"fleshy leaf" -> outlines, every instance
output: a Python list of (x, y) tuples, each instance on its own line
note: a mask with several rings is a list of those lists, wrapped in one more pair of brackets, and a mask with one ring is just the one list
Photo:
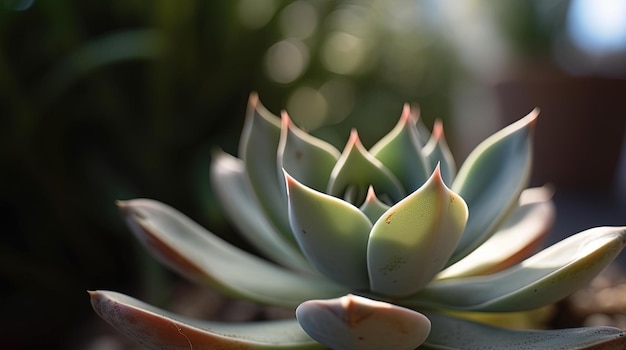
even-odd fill
[(289, 216), (293, 232), (302, 251), (312, 265), (328, 278), (350, 288), (360, 290), (366, 289), (369, 285), (367, 272), (366, 257), (367, 241), (372, 224), (368, 218), (356, 207), (340, 199), (314, 190), (303, 185), (285, 172), (285, 176), (288, 190)]
[(422, 148), (426, 145), (429, 139), (431, 134), (429, 129), (424, 123), (422, 118), (419, 118), (420, 114), (419, 106), (413, 105), (411, 108), (411, 119), (415, 121), (415, 124), (418, 136), (419, 142)]
[(547, 248), (517, 265), (492, 275), (432, 281), (425, 289), (400, 303), (413, 307), (426, 306), (451, 309), (496, 312), (520, 311), (534, 309), (557, 301), (586, 285), (621, 252), (626, 242), (626, 227), (600, 227), (590, 229), (569, 237)]
[(136, 299), (119, 293), (107, 291), (95, 291), (89, 293), (92, 305), (97, 314), (109, 323), (121, 333), (151, 349), (210, 350), (235, 349), (266, 350), (276, 349), (295, 350), (324, 350), (325, 348), (310, 338), (300, 327), (296, 320), (292, 320), (240, 323), (229, 323), (202, 321), (174, 314), (147, 304)]
[(438, 166), (428, 181), (419, 189), (386, 211), (373, 226), (367, 250), (367, 260), (370, 279), (370, 288), (373, 292), (389, 296), (404, 296), (416, 292), (429, 282), (442, 268), (452, 253), (462, 233), (468, 218), (468, 209), (463, 199), (448, 189), (442, 181)]
[(239, 156), (245, 163), (247, 175), (258, 200), (264, 210), (279, 232), (288, 240), (294, 240), (289, 230), (286, 199), (283, 183), (278, 180), (280, 174), (277, 170), (277, 151), (279, 146), (281, 125), (279, 118), (270, 112), (259, 102), (257, 94), (251, 94), (248, 105), (248, 109), (239, 147)]
[(281, 137), (278, 149), (278, 157), (277, 161), (279, 168), (280, 182), (284, 183), (284, 177), (281, 169), (285, 169), (289, 174), (305, 185), (318, 191), (325, 191), (329, 180), (330, 174), (336, 163), (340, 155), (339, 151), (331, 145), (300, 130), (291, 121), (286, 112), (283, 112), (282, 117)]
[(626, 348), (626, 331), (612, 327), (594, 327), (551, 330), (515, 330), (499, 328), (461, 319), (449, 317), (443, 315), (428, 313), (428, 317), (432, 323), (432, 330), (426, 341), (418, 350), (471, 350), (494, 349), (521, 350), (551, 350), (555, 349), (602, 350), (621, 350)]
[(456, 250), (450, 261), (449, 265), (461, 259), (487, 240), (501, 222), (503, 218), (515, 204), (522, 190), (526, 187), (530, 174), (532, 160), (531, 137), (539, 110), (533, 110), (530, 114), (496, 133), (488, 138), (476, 147), (467, 158), (454, 181), (451, 188), (465, 200), (471, 212), (466, 229)]
[(372, 223), (375, 223), (390, 207), (377, 198), (372, 186), (370, 186), (364, 202), (359, 209), (369, 218)]
[(303, 301), (314, 298), (335, 297), (345, 294), (345, 290), (320, 276), (307, 276), (295, 273), (259, 258), (227, 243), (176, 210), (160, 202), (144, 199), (137, 199), (118, 203), (131, 230), (142, 244), (158, 259), (172, 269), (191, 279), (207, 283), (229, 294), (253, 300), (262, 303), (290, 307), (294, 307)]
[(398, 201), (405, 196), (405, 192), (400, 182), (393, 173), (365, 149), (360, 141), (356, 131), (352, 130), (349, 140), (344, 150), (332, 172), (326, 192), (331, 195), (345, 198), (346, 191), (354, 191), (352, 196), (346, 200), (359, 205), (365, 199), (367, 189), (372, 185), (377, 193), (387, 195), (393, 202)]
[(211, 168), (211, 181), (221, 203), (232, 224), (237, 227), (239, 232), (263, 254), (270, 259), (282, 265), (295, 270), (311, 273), (317, 273), (303, 256), (296, 245), (292, 244), (292, 240), (287, 241), (272, 224), (259, 206), (245, 174), (245, 167), (243, 161), (220, 151), (215, 151)]
[(382, 349), (405, 350), (413, 350), (424, 342), (430, 331), (430, 321), (423, 315), (415, 311), (387, 303), (352, 295), (348, 295), (341, 298), (328, 300), (313, 300), (305, 302), (296, 309), (296, 317), (301, 326), (312, 338), (334, 350), (375, 350)]
[(456, 175), (456, 164), (453, 156), (447, 144), (444, 134), (443, 125), (441, 121), (437, 120), (433, 127), (433, 131), (429, 140), (422, 150), (422, 154), (429, 160), (430, 164), (439, 164), (441, 169), (442, 177), (446, 185), (450, 186), (452, 183)]
[(405, 189), (409, 192), (413, 192), (423, 185), (431, 171), (430, 164), (426, 158), (422, 155), (419, 137), (415, 122), (412, 118), (418, 116), (412, 115), (409, 105), (405, 104), (399, 121), (396, 126), (370, 149), (370, 153), (384, 164), (402, 183)]
[[(544, 187), (524, 190), (520, 198), (520, 205), (506, 220), (494, 235), (469, 255), (440, 273), (437, 278), (442, 279), (494, 273), (517, 263), (528, 257), (540, 244), (548, 233), (553, 224), (556, 210), (554, 204), (551, 200), (551, 190)], [(534, 197), (529, 200), (523, 198)]]

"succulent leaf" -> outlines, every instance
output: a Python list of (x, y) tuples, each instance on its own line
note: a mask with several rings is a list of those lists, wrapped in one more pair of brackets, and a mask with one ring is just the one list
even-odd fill
[(569, 237), (547, 248), (517, 265), (494, 274), (486, 276), (461, 278), (433, 281), (424, 289), (402, 303), (411, 307), (419, 305), (441, 308), (464, 310), (498, 312), (518, 311), (534, 309), (557, 301), (587, 284), (621, 252), (626, 242), (626, 227), (596, 227)]
[(493, 349), (528, 350), (575, 349), (582, 350), (620, 350), (626, 348), (626, 331), (611, 327), (595, 327), (552, 330), (513, 330), (494, 327), (483, 324), (442, 315), (429, 313), (428, 317), (432, 323), (432, 329), (426, 341), (419, 349), (424, 350), (470, 350)]
[(430, 164), (439, 164), (441, 169), (442, 177), (446, 185), (450, 186), (452, 183), (456, 175), (456, 164), (452, 154), (447, 144), (444, 134), (442, 121), (437, 120), (433, 127), (433, 131), (429, 140), (422, 150), (422, 154), (429, 160)]
[(239, 156), (244, 161), (248, 177), (257, 199), (271, 221), (285, 238), (293, 241), (293, 237), (290, 233), (287, 212), (286, 198), (283, 183), (278, 180), (279, 175), (277, 161), (277, 150), (279, 145), (281, 129), (281, 123), (279, 118), (270, 112), (259, 102), (257, 94), (252, 94), (249, 100), (247, 113), (239, 147)]
[(303, 301), (325, 295), (330, 298), (346, 294), (345, 290), (320, 276), (307, 276), (287, 270), (248, 253), (222, 240), (176, 210), (160, 202), (144, 199), (136, 199), (119, 203), (120, 208), (130, 228), (141, 243), (158, 259), (167, 266), (187, 277), (202, 282), (206, 282), (227, 293), (266, 304), (295, 307)]
[(403, 198), (406, 194), (400, 182), (396, 176), (377, 159), (365, 149), (359, 139), (357, 132), (354, 129), (346, 146), (332, 172), (326, 192), (331, 195), (339, 197), (343, 197), (350, 186), (357, 186), (357, 192), (350, 201), (357, 204), (361, 204), (366, 196), (366, 192), (369, 186), (373, 186), (377, 193), (387, 195), (395, 202)]
[[(455, 278), (494, 273), (517, 263), (528, 257), (540, 244), (548, 233), (554, 221), (556, 210), (551, 198), (551, 190), (545, 187), (525, 189), (520, 198), (520, 204), (498, 229), (498, 231), (479, 247), (460, 261), (444, 270), (438, 275), (437, 279)], [(536, 197), (531, 201), (522, 199), (530, 196)]]
[(305, 302), (296, 309), (296, 317), (301, 326), (312, 338), (334, 350), (375, 350), (379, 349), (412, 350), (424, 342), (430, 331), (430, 321), (423, 315), (415, 311), (394, 305), (353, 295), (348, 295), (341, 298), (328, 300), (313, 300)]
[(173, 314), (122, 294), (108, 291), (95, 291), (89, 293), (94, 311), (120, 332), (151, 349), (210, 350), (237, 349), (264, 350), (280, 349), (291, 350), (324, 350), (325, 347), (314, 341), (301, 329), (296, 320), (274, 321), (251, 323), (226, 323), (202, 321)]
[(302, 251), (312, 265), (328, 278), (352, 289), (363, 290), (369, 286), (366, 264), (366, 253), (368, 236), (372, 225), (369, 219), (356, 207), (342, 200), (314, 190), (302, 184), (285, 172), (285, 176), (288, 189), (289, 215), (293, 233)]
[(374, 191), (373, 187), (370, 186), (367, 193), (365, 200), (361, 207), (359, 209), (371, 220), (372, 224), (376, 222), (390, 207), (378, 199)]
[(309, 273), (317, 273), (303, 256), (297, 246), (280, 234), (261, 209), (256, 198), (253, 193), (247, 178), (243, 161), (220, 151), (214, 151), (213, 160), (211, 167), (211, 179), (213, 187), (226, 213), (241, 234), (269, 259), (292, 269)]
[(282, 125), (280, 142), (278, 148), (278, 156), (277, 161), (279, 168), (280, 182), (284, 183), (284, 177), (281, 169), (285, 169), (288, 173), (302, 183), (309, 187), (318, 191), (324, 191), (329, 181), (330, 174), (340, 155), (339, 151), (331, 145), (321, 140), (310, 135), (296, 127), (290, 119), (286, 112), (282, 113)]
[(422, 187), (393, 206), (378, 219), (372, 229), (367, 250), (367, 261), (370, 280), (370, 289), (374, 292), (389, 296), (405, 296), (416, 292), (429, 282), (440, 271), (452, 253), (463, 232), (468, 216), (468, 209), (462, 198), (448, 189), (442, 181), (438, 166), (430, 178)]
[(459, 194), (466, 201), (470, 211), (470, 217), (465, 231), (457, 248), (448, 265), (458, 261), (487, 240), (501, 222), (503, 218), (517, 201), (521, 192), (526, 186), (530, 175), (532, 151), (531, 146), (531, 137), (535, 122), (538, 115), (538, 110), (534, 110), (525, 117), (494, 134), (478, 145), (463, 164), (451, 187), (453, 191)]
[(422, 154), (418, 131), (415, 125), (416, 121), (411, 119), (416, 116), (411, 114), (409, 105), (405, 104), (399, 121), (393, 129), (370, 149), (370, 153), (384, 164), (384, 166), (393, 172), (402, 183), (405, 189), (409, 192), (413, 192), (423, 185), (432, 170), (429, 162)]

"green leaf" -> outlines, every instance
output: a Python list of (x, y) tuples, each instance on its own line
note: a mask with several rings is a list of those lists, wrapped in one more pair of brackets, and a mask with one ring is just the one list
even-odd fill
[(529, 115), (501, 130), (485, 140), (472, 151), (462, 166), (451, 187), (458, 194), (466, 201), (470, 211), (470, 217), (464, 234), (449, 264), (456, 262), (468, 254), (484, 242), (493, 233), (504, 217), (516, 202), (522, 190), (526, 187), (530, 174), (532, 159), (531, 138), (534, 125), (539, 111), (534, 109)]
[(444, 183), (449, 186), (452, 184), (456, 174), (456, 164), (452, 154), (447, 144), (444, 134), (443, 125), (441, 121), (437, 120), (434, 125), (432, 134), (428, 142), (422, 150), (422, 154), (428, 159), (430, 164), (440, 164), (442, 176)]
[(251, 94), (248, 105), (248, 109), (239, 147), (239, 156), (245, 163), (247, 175), (258, 200), (267, 215), (278, 231), (288, 240), (294, 241), (289, 229), (286, 198), (283, 183), (279, 178), (282, 174), (278, 171), (277, 154), (280, 137), (280, 119), (265, 109), (258, 99), (257, 94)]
[(461, 260), (440, 273), (436, 279), (456, 278), (494, 273), (517, 263), (531, 255), (539, 246), (552, 227), (556, 213), (556, 208), (551, 199), (552, 191), (545, 187), (526, 189), (520, 197), (520, 204), (499, 228), (497, 232), (478, 248)]
[(314, 190), (303, 185), (285, 172), (285, 176), (288, 189), (289, 215), (293, 232), (302, 251), (312, 265), (328, 278), (352, 289), (365, 290), (369, 286), (367, 271), (366, 254), (368, 237), (372, 225), (369, 219), (356, 207), (340, 199)]
[(137, 199), (118, 203), (130, 228), (141, 243), (158, 259), (172, 269), (191, 279), (207, 283), (229, 294), (253, 300), (261, 303), (289, 307), (294, 307), (307, 299), (336, 297), (345, 294), (346, 290), (319, 276), (306, 276), (292, 272), (248, 253), (224, 241), (203, 228), (181, 213), (160, 202), (144, 199)]
[(373, 292), (389, 296), (405, 296), (416, 292), (429, 282), (443, 267), (455, 248), (467, 221), (468, 209), (463, 199), (448, 189), (442, 181), (438, 166), (428, 181), (419, 189), (392, 207), (379, 218), (372, 228), (367, 251), (367, 260), (370, 279), (370, 288)]
[(282, 265), (298, 271), (310, 273), (317, 273), (303, 256), (297, 246), (291, 240), (287, 241), (272, 224), (259, 206), (258, 202), (253, 193), (245, 173), (245, 167), (243, 161), (220, 151), (215, 151), (211, 168), (211, 181), (222, 206), (230, 221), (246, 239), (268, 258)]
[(415, 311), (391, 304), (353, 295), (348, 295), (341, 298), (328, 300), (313, 300), (305, 302), (296, 309), (296, 317), (301, 326), (312, 338), (334, 350), (377, 350), (382, 349), (405, 350), (412, 350), (422, 344), (428, 335), (431, 327), (430, 322), (425, 316)]
[[(284, 169), (292, 176), (305, 185), (318, 191), (324, 191), (328, 184), (330, 174), (340, 155), (339, 151), (331, 145), (321, 140), (310, 135), (296, 127), (291, 121), (286, 112), (283, 112), (282, 118), (281, 137), (278, 149), (278, 162), (279, 170)], [(284, 176), (280, 170), (280, 181), (284, 183)]]
[(373, 187), (370, 186), (364, 202), (359, 209), (369, 218), (372, 223), (375, 223), (390, 207), (378, 199), (374, 191)]
[(90, 291), (91, 302), (96, 313), (120, 332), (125, 335), (150, 349), (211, 350), (234, 349), (267, 350), (279, 349), (292, 350), (323, 350), (326, 348), (313, 340), (301, 329), (296, 320), (238, 323), (229, 323), (202, 321), (174, 314), (147, 304), (128, 296), (119, 293), (107, 291)]
[(499, 328), (438, 314), (427, 313), (427, 317), (432, 321), (432, 329), (426, 341), (418, 350), (472, 350), (495, 349), (520, 350), (552, 350), (557, 349), (584, 350), (622, 350), (626, 348), (626, 332), (620, 329), (611, 327), (597, 327), (550, 330), (515, 330)]
[(426, 306), (439, 308), (474, 311), (501, 312), (531, 310), (557, 301), (586, 285), (620, 253), (626, 243), (626, 227), (599, 227), (590, 229), (569, 237), (547, 248), (517, 265), (492, 275), (441, 280), (432, 282), (425, 288), (413, 296), (402, 301), (403, 305), (414, 307)]
[(413, 192), (423, 185), (431, 171), (430, 164), (422, 154), (418, 131), (416, 127), (415, 122), (412, 118), (417, 116), (411, 114), (410, 106), (406, 104), (403, 109), (400, 119), (396, 126), (370, 149), (370, 153), (384, 164), (402, 183), (405, 189), (409, 192)]
[(365, 198), (367, 189), (372, 185), (377, 193), (387, 195), (393, 202), (398, 201), (403, 198), (406, 194), (400, 182), (393, 173), (365, 149), (360, 141), (356, 130), (352, 130), (349, 140), (344, 150), (332, 172), (326, 192), (331, 195), (339, 197), (345, 196), (346, 192), (350, 193), (351, 188), (356, 190), (348, 201), (357, 204), (361, 204)]

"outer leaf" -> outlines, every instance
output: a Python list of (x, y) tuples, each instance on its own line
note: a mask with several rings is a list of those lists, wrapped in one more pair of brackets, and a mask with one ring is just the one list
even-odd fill
[(378, 199), (372, 187), (370, 185), (367, 195), (363, 204), (359, 209), (369, 218), (372, 223), (376, 222), (390, 207)]
[(296, 316), (301, 326), (312, 338), (334, 350), (377, 350), (382, 349), (405, 350), (412, 350), (424, 342), (430, 331), (430, 321), (423, 315), (415, 311), (386, 303), (352, 295), (348, 295), (338, 299), (326, 300), (311, 300), (300, 305), (296, 310)]
[(293, 237), (290, 233), (287, 212), (286, 198), (283, 183), (277, 180), (281, 173), (277, 171), (277, 153), (280, 137), (280, 119), (268, 111), (259, 103), (257, 94), (251, 94), (249, 101), (246, 119), (240, 142), (239, 153), (240, 158), (244, 161), (249, 180), (259, 202), (280, 233), (287, 239), (293, 241)]
[(317, 273), (303, 256), (297, 247), (281, 235), (268, 219), (264, 212), (259, 206), (248, 181), (243, 161), (220, 151), (215, 151), (211, 168), (211, 181), (221, 203), (232, 224), (238, 228), (240, 233), (262, 253), (270, 259), (284, 266), (300, 271), (311, 273)]
[(433, 131), (429, 140), (422, 150), (422, 154), (429, 160), (430, 164), (439, 164), (440, 166), (443, 180), (447, 185), (451, 185), (456, 175), (456, 164), (452, 154), (447, 144), (444, 134), (442, 121), (438, 120), (434, 123)]
[(432, 330), (425, 344), (418, 348), (422, 350), (472, 350), (495, 349), (520, 350), (553, 350), (557, 349), (580, 350), (621, 350), (626, 348), (626, 332), (620, 329), (611, 327), (597, 327), (551, 330), (514, 330), (498, 328), (474, 322), (448, 317), (438, 314), (427, 314), (432, 323)]
[(297, 274), (261, 259), (227, 243), (203, 228), (176, 210), (160, 202), (144, 199), (137, 199), (120, 203), (120, 208), (133, 232), (141, 243), (157, 258), (172, 269), (192, 279), (209, 283), (227, 293), (268, 304), (290, 307), (294, 307), (303, 301), (314, 298), (328, 298), (346, 294), (344, 289), (319, 276), (305, 276)]
[(534, 110), (529, 115), (501, 130), (484, 141), (470, 154), (462, 166), (452, 186), (452, 190), (465, 199), (470, 209), (470, 216), (466, 230), (449, 264), (458, 261), (484, 242), (494, 231), (508, 211), (516, 202), (521, 192), (526, 186), (530, 175), (532, 154), (531, 145), (531, 135), (539, 110)]
[(279, 167), (280, 182), (284, 183), (284, 177), (281, 169), (285, 169), (289, 174), (305, 185), (318, 191), (324, 191), (327, 186), (330, 174), (340, 155), (339, 151), (331, 145), (300, 130), (292, 123), (286, 112), (283, 112), (282, 117), (281, 137), (278, 149), (278, 154), (277, 163)]
[[(543, 187), (539, 188), (526, 189), (520, 197), (520, 206), (510, 215), (494, 235), (474, 251), (460, 261), (440, 273), (436, 279), (456, 278), (494, 273), (518, 263), (535, 251), (548, 233), (553, 224), (556, 211), (554, 204), (550, 199), (552, 195), (550, 189)], [(524, 199), (531, 196), (536, 197), (529, 200)]]
[(118, 293), (107, 291), (90, 292), (92, 306), (96, 313), (120, 332), (150, 349), (211, 350), (236, 349), (265, 350), (277, 349), (310, 350), (321, 350), (326, 349), (306, 335), (295, 320), (252, 323), (227, 323), (200, 321), (173, 314), (147, 304), (128, 296)]
[(468, 210), (463, 199), (448, 189), (442, 181), (438, 166), (428, 181), (419, 189), (389, 209), (373, 226), (367, 250), (367, 260), (370, 279), (370, 289), (374, 292), (389, 296), (404, 296), (416, 292), (429, 282), (439, 272), (453, 252), (467, 222)]
[(396, 126), (370, 149), (370, 153), (379, 160), (396, 175), (408, 192), (413, 192), (423, 185), (431, 171), (430, 164), (426, 158), (422, 155), (419, 135), (413, 117), (417, 118), (417, 115), (412, 115), (409, 105), (405, 104), (399, 121)]
[(402, 304), (415, 307), (419, 305), (450, 309), (499, 312), (530, 310), (555, 302), (561, 299), (587, 284), (620, 253), (626, 243), (626, 227), (599, 227), (584, 231), (557, 243), (520, 263), (510, 268), (489, 276), (451, 279), (431, 282), (426, 288), (407, 300), (403, 300)]
[(311, 263), (315, 267), (328, 278), (352, 289), (363, 290), (369, 286), (366, 265), (366, 253), (368, 236), (372, 225), (370, 221), (359, 209), (344, 201), (309, 188), (299, 182), (285, 172), (285, 176), (288, 189), (289, 215), (293, 232), (302, 251)]
[(350, 187), (359, 189), (352, 198), (348, 198), (348, 201), (360, 204), (366, 196), (366, 191), (371, 185), (380, 194), (384, 194), (391, 198), (392, 201), (398, 201), (403, 198), (406, 194), (400, 182), (391, 171), (365, 149), (359, 140), (357, 132), (353, 129), (349, 140), (331, 175), (327, 190), (327, 193), (335, 196), (344, 196), (346, 192)]

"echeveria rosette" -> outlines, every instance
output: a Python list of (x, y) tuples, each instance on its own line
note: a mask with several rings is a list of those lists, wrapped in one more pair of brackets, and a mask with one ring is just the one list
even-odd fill
[(135, 235), (157, 258), (176, 271), (193, 280), (207, 283), (230, 295), (272, 305), (297, 309), (297, 319), (254, 323), (233, 324), (195, 320), (161, 310), (125, 295), (107, 291), (92, 292), (92, 303), (97, 313), (125, 334), (154, 349), (378, 349), (474, 349), (489, 348), (528, 349), (622, 349), (626, 343), (626, 334), (617, 328), (603, 327), (541, 331), (505, 330), (449, 316), (465, 311), (492, 312), (527, 310), (555, 302), (585, 284), (618, 255), (626, 242), (625, 228), (604, 227), (587, 230), (532, 255), (553, 221), (554, 211), (549, 187), (526, 189), (531, 163), (531, 137), (537, 115), (535, 111), (483, 141), (468, 157), (458, 171), (445, 141), (442, 125), (438, 121), (429, 136), (414, 111), (406, 105), (397, 126), (368, 150), (363, 146), (354, 130), (342, 152), (296, 127), (284, 112), (281, 119), (266, 111), (253, 94), (237, 158), (217, 150), (210, 170), (214, 187), (231, 221), (267, 260), (248, 253), (223, 241), (173, 208), (153, 200), (139, 199), (119, 203), (121, 210)]

